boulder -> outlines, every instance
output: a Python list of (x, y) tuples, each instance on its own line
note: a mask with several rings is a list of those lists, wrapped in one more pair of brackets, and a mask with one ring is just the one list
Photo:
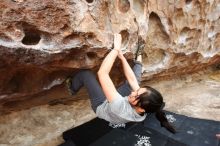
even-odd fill
[[(45, 104), (54, 104), (59, 103), (68, 104), (70, 101), (87, 97), (84, 90), (75, 97), (68, 94), (64, 82), (65, 78), (72, 76), (80, 69), (90, 69), (96, 72), (105, 56), (113, 46), (113, 33), (121, 33), (122, 37), (122, 49), (131, 64), (137, 49), (142, 49), (144, 71), (143, 76), (143, 82), (151, 80), (162, 80), (193, 73), (220, 63), (220, 4), (218, 0), (181, 0), (177, 1), (171, 0), (166, 1), (160, 0), (114, 0), (112, 1), (102, 0), (4, 0), (0, 4), (0, 91), (0, 112), (1, 114)], [(111, 75), (116, 85), (119, 85), (124, 79), (121, 67), (120, 61), (116, 59), (116, 64), (112, 70)]]

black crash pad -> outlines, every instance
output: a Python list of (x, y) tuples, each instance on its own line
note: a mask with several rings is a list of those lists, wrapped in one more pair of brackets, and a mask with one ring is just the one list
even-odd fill
[[(106, 121), (98, 118), (97, 118), (90, 120), (90, 121), (83, 124), (79, 126), (72, 129), (68, 130), (63, 133), (63, 139), (67, 141), (72, 141), (78, 146), (87, 146), (101, 137), (110, 132), (113, 129), (110, 125), (109, 127), (109, 122)], [(125, 130), (132, 126), (134, 123), (130, 122), (132, 123), (127, 123), (125, 127), (122, 128)], [(68, 146), (70, 145), (65, 145)]]
[(125, 127), (117, 128), (112, 128), (109, 123), (101, 119), (96, 118), (86, 123), (74, 128), (67, 131), (63, 133), (63, 138), (66, 142), (59, 146), (89, 146), (87, 145), (96, 146), (112, 146), (110, 145), (119, 146), (133, 146), (135, 145), (140, 146), (144, 145), (159, 146), (220, 146), (220, 142), (215, 136), (216, 133), (220, 133), (220, 122), (216, 121), (201, 119), (194, 118), (169, 112), (165, 112), (169, 120), (177, 129), (177, 133), (173, 134), (169, 132), (164, 128), (160, 126), (159, 121), (156, 120), (154, 114), (148, 115), (144, 122), (138, 123), (127, 123)]
[(76, 146), (74, 142), (72, 140), (68, 140), (66, 141), (60, 145), (58, 146)]
[(166, 136), (173, 139), (191, 146), (218, 146), (219, 141), (218, 140), (214, 134), (219, 133), (220, 129), (220, 121), (216, 121), (203, 119), (194, 118), (169, 112), (166, 112), (166, 116), (171, 117), (171, 120), (173, 120), (173, 124), (177, 130), (177, 134), (173, 134), (168, 131), (164, 128), (161, 128), (159, 121), (158, 122), (153, 114), (146, 118), (144, 122), (144, 127), (150, 128), (161, 133)]
[(92, 146), (114, 146), (112, 145), (117, 146), (133, 146), (135, 145), (137, 140), (139, 139), (136, 137), (131, 133), (124, 130), (118, 129), (114, 129), (104, 136), (93, 143), (89, 145)]

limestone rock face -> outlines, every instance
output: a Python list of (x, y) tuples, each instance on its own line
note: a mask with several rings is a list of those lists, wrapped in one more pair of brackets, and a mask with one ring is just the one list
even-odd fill
[[(220, 0), (156, 0), (112, 0), (110, 1), (104, 0), (2, 0), (0, 4), (0, 72), (0, 113), (5, 113), (14, 110), (24, 109), (33, 106), (50, 103), (51, 104), (71, 99), (62, 83), (65, 78), (73, 74), (79, 69), (91, 69), (96, 72), (102, 60), (108, 51), (113, 45), (113, 33), (121, 33), (122, 37), (122, 49), (126, 54), (128, 59), (132, 61), (133, 55), (138, 48), (143, 48), (143, 58), (144, 70), (143, 81), (154, 79), (167, 79), (172, 77), (195, 72), (220, 62)], [(119, 62), (114, 69), (119, 71), (113, 71), (112, 76), (116, 84), (120, 83), (121, 71)]]

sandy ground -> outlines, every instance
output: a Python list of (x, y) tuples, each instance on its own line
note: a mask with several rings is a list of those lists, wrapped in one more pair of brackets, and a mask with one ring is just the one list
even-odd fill
[[(9, 115), (5, 115), (0, 117), (0, 146), (55, 146), (63, 142), (61, 135), (66, 130), (81, 124), (95, 117), (95, 115), (91, 109), (89, 100), (82, 100), (75, 102), (71, 105), (40, 106), (18, 112), (13, 113)], [(192, 75), (186, 77), (182, 77), (178, 79), (174, 79), (167, 81), (154, 82), (148, 84), (159, 90), (162, 94), (166, 103), (165, 109), (173, 112), (199, 118), (216, 120), (220, 122), (220, 71), (212, 73), (207, 71), (208, 72), (203, 72)]]
[(165, 109), (176, 113), (198, 118), (209, 119), (213, 120), (220, 121), (220, 72), (216, 72), (214, 73), (208, 73), (204, 75), (199, 73), (192, 76), (182, 77), (184, 78), (179, 79), (175, 79), (168, 81), (164, 81), (159, 83), (155, 83), (151, 84), (151, 85), (160, 91), (164, 97), (165, 103), (166, 101), (166, 105)]

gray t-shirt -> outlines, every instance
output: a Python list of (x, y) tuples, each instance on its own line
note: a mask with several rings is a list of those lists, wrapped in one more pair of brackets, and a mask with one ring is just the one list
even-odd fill
[(112, 102), (109, 102), (106, 100), (100, 105), (97, 107), (96, 114), (99, 118), (103, 119), (110, 122), (110, 123), (117, 124), (125, 123), (130, 122), (138, 122), (142, 121), (146, 118), (146, 114), (145, 114), (142, 116), (138, 114), (135, 110), (130, 104), (128, 100), (128, 97), (122, 97), (119, 93), (118, 96), (114, 98)]

